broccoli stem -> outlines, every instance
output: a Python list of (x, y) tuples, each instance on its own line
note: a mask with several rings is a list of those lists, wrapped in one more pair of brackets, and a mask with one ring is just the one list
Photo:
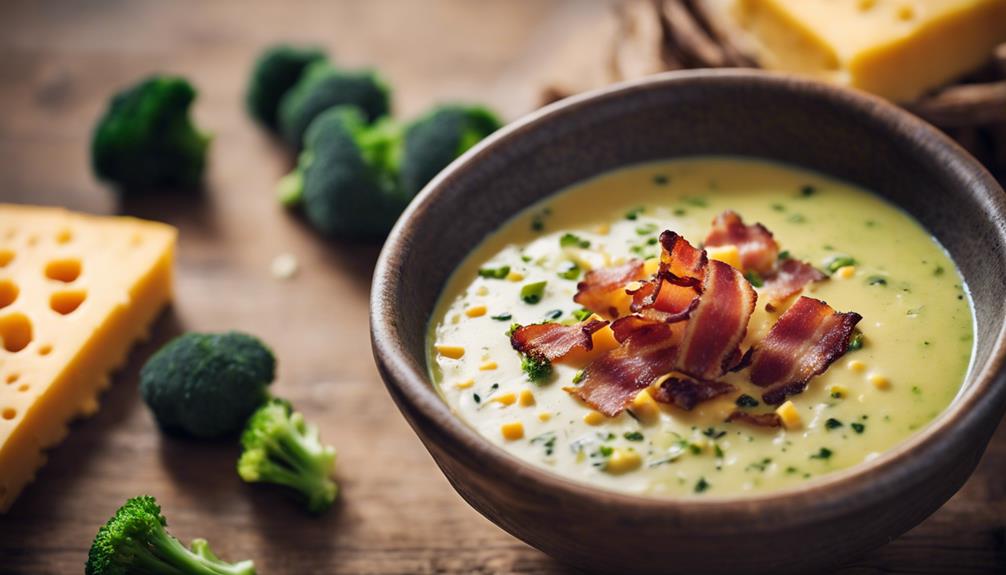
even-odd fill
[(335, 497), (337, 490), (335, 484), (329, 477), (329, 470), (331, 466), (331, 456), (317, 438), (310, 434), (304, 433), (306, 424), (301, 414), (293, 413), (288, 424), (282, 426), (271, 440), (274, 454), (287, 466), (273, 465), (269, 467), (275, 481), (299, 490), (309, 497), (308, 507), (312, 512), (324, 509)]
[(295, 168), (294, 170), (280, 179), (277, 188), (277, 193), (279, 201), (283, 206), (290, 208), (300, 205), (303, 199), (303, 176), (300, 168)]
[[(152, 573), (171, 575), (175, 574), (182, 575), (255, 575), (254, 568), (249, 560), (231, 565), (221, 561), (208, 549), (208, 544), (203, 540), (198, 553), (189, 550), (175, 538), (162, 529), (152, 535), (151, 543), (154, 550), (150, 566), (153, 567), (159, 558), (163, 558), (165, 563), (157, 565), (157, 569), (151, 569)], [(147, 555), (142, 555), (145, 560)]]

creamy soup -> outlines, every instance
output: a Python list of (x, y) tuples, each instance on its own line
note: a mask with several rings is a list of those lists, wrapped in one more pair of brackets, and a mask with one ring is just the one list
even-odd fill
[[(908, 215), (873, 194), (815, 173), (775, 164), (732, 158), (700, 158), (645, 164), (611, 172), (554, 195), (512, 219), (475, 249), (451, 277), (429, 326), (428, 359), (433, 379), (449, 407), (482, 435), (519, 458), (565, 477), (624, 492), (674, 497), (743, 494), (786, 488), (871, 459), (923, 428), (952, 401), (963, 383), (973, 351), (973, 323), (969, 295), (954, 264), (933, 238)], [(721, 377), (736, 389), (686, 410), (639, 395), (625, 411), (609, 418), (570, 393), (582, 377), (589, 353), (552, 362), (551, 371), (533, 382), (507, 335), (512, 326), (551, 322), (573, 324), (587, 315), (573, 299), (586, 272), (638, 258), (652, 261), (660, 255), (659, 233), (670, 229), (700, 247), (715, 216), (731, 209), (749, 223), (762, 222), (774, 235), (784, 257), (800, 258), (830, 276), (805, 286), (802, 295), (822, 300), (838, 311), (862, 315), (847, 351), (783, 406), (766, 404), (744, 368)], [(740, 350), (757, 345), (796, 296), (772, 309), (760, 296)], [(736, 410), (781, 414), (782, 427), (763, 427), (725, 419)]]

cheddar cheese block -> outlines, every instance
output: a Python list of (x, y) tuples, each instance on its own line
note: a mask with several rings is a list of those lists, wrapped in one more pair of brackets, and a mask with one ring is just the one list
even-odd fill
[(122, 365), (132, 344), (147, 335), (148, 326), (171, 297), (172, 267), (176, 230), (170, 226), (126, 217), (99, 217), (76, 214), (62, 209), (6, 205), (0, 204), (0, 512), (6, 511), (46, 459), (44, 451), (60, 442), (66, 436), (68, 423), (76, 417), (91, 415), (98, 409), (97, 396), (107, 385), (109, 373)]
[(898, 102), (910, 101), (979, 67), (990, 59), (995, 46), (1006, 39), (1006, 0), (736, 0), (734, 15), (740, 26), (750, 32), (757, 46), (759, 63), (766, 68), (807, 74), (865, 90)]

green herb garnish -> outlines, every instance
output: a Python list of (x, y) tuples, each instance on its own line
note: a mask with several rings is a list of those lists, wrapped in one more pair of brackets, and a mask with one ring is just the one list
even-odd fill
[(887, 279), (885, 277), (878, 275), (872, 275), (867, 278), (867, 283), (872, 286), (877, 285), (885, 286), (888, 285)]
[(865, 425), (857, 422), (858, 423), (851, 423), (850, 426), (857, 434), (861, 434), (863, 433), (865, 429)]
[(843, 423), (839, 420), (834, 418), (830, 418), (826, 420), (825, 425), (826, 429), (830, 430), (838, 428), (843, 426)]
[(702, 476), (695, 485), (694, 490), (695, 493), (700, 493), (704, 492), (712, 486)]
[(570, 233), (565, 233), (560, 238), (559, 242), (561, 247), (565, 248), (569, 247), (573, 247), (586, 249), (590, 247), (591, 243), (589, 240), (585, 240), (574, 234)]
[(858, 350), (862, 348), (864, 344), (864, 335), (859, 329), (855, 329), (850, 337), (849, 343), (847, 349), (849, 351), (854, 351)]
[(582, 308), (575, 310), (570, 314), (578, 321), (583, 321), (592, 315), (592, 311)]
[(750, 270), (744, 274), (745, 279), (753, 286), (757, 288), (763, 287), (764, 283), (762, 276), (757, 272), (753, 270)]
[(739, 407), (745, 408), (752, 407), (756, 407), (760, 404), (755, 398), (747, 394), (743, 394), (736, 399), (735, 404)]
[(491, 279), (503, 279), (507, 277), (511, 270), (510, 265), (504, 265), (497, 268), (480, 268), (477, 274), (481, 277)]
[(821, 447), (818, 453), (810, 456), (811, 459), (817, 459), (826, 460), (830, 458), (833, 454), (832, 450), (825, 447)]
[(491, 316), (491, 319), (498, 321), (508, 321), (512, 319), (512, 314), (507, 312), (497, 315)]
[(644, 441), (644, 436), (641, 432), (637, 431), (633, 431), (631, 432), (626, 432), (623, 436), (626, 440), (631, 441)]
[(524, 285), (521, 289), (520, 294), (521, 299), (526, 303), (531, 304), (536, 304), (540, 302), (543, 297), (547, 281), (541, 281)]
[(826, 268), (829, 273), (835, 273), (839, 269), (843, 267), (856, 265), (857, 261), (853, 258), (848, 256), (840, 256), (834, 258), (827, 264)]
[(568, 262), (563, 269), (557, 273), (558, 277), (569, 280), (575, 280), (579, 278), (581, 272), (581, 268), (577, 264), (573, 262)]

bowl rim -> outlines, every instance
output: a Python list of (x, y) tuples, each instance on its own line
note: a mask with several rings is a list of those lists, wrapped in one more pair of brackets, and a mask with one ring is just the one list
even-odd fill
[(581, 111), (604, 102), (642, 92), (700, 84), (728, 89), (759, 87), (802, 92), (805, 97), (825, 99), (866, 116), (916, 145), (912, 152), (940, 160), (940, 169), (960, 180), (973, 182), (971, 187), (985, 209), (1004, 218), (996, 223), (1001, 236), (1006, 239), (1006, 195), (988, 171), (953, 140), (916, 116), (876, 96), (788, 74), (740, 69), (671, 71), (613, 85), (563, 99), (532, 112), (503, 127), (458, 158), (422, 189), (397, 222), (382, 249), (374, 272), (370, 305), (372, 351), (388, 391), (415, 428), (406, 407), (437, 427), (441, 438), (465, 450), (471, 461), (492, 472), (505, 473), (522, 482), (534, 481), (535, 487), (650, 515), (655, 511), (689, 517), (760, 516), (770, 509), (797, 508), (804, 513), (787, 516), (791, 525), (846, 513), (851, 494), (857, 495), (855, 507), (864, 508), (884, 500), (925, 474), (918, 473), (932, 457), (967, 442), (989, 417), (999, 418), (1006, 403), (1006, 323), (994, 336), (991, 353), (983, 365), (972, 364), (967, 377), (972, 380), (940, 414), (920, 430), (873, 459), (816, 478), (796, 486), (759, 493), (673, 497), (626, 493), (588, 484), (526, 462), (491, 442), (453, 412), (435, 389), (429, 375), (407, 361), (406, 345), (397, 337), (393, 294), (400, 288), (398, 271), (416, 229), (416, 219), (436, 205), (446, 184), (458, 178), (529, 132), (563, 115)]

